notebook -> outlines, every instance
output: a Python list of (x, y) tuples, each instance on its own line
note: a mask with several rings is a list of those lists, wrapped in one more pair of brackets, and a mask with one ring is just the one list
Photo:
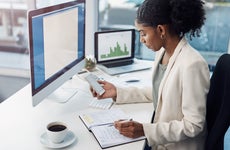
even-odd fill
[(124, 29), (122, 30), (117, 30), (103, 31), (95, 32), (95, 56), (97, 61), (98, 67), (107, 73), (111, 75), (113, 75), (125, 73), (129, 72), (142, 70), (151, 68), (151, 65), (147, 64), (146, 65), (141, 62), (134, 59), (135, 39), (135, 29)]
[(119, 132), (114, 126), (114, 121), (121, 120), (130, 120), (130, 117), (124, 113), (121, 109), (109, 109), (111, 110), (106, 110), (94, 112), (87, 113), (79, 115), (80, 118), (87, 128), (94, 136), (98, 142), (102, 149), (103, 149), (124, 144), (133, 142), (143, 140), (147, 137), (143, 136), (142, 136), (138, 138), (130, 138), (126, 137), (119, 133)]

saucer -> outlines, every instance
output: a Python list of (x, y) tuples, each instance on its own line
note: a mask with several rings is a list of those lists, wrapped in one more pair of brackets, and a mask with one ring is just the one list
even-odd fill
[(42, 144), (47, 147), (50, 148), (61, 148), (66, 147), (72, 144), (76, 139), (76, 138), (73, 132), (72, 131), (68, 131), (66, 136), (63, 142), (59, 143), (54, 143), (49, 140), (47, 136), (46, 132), (41, 135), (40, 140), (41, 144)]

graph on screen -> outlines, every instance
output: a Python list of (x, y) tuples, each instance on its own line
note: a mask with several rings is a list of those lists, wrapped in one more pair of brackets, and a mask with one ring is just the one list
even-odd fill
[(123, 46), (123, 47), (117, 42), (115, 47), (110, 47), (110, 50), (108, 54), (103, 54), (101, 55), (101, 59), (104, 59), (114, 57), (125, 56), (129, 55), (129, 52), (125, 43)]
[(100, 34), (98, 37), (98, 52), (99, 60), (108, 60), (112, 59), (129, 57), (131, 56), (132, 44), (132, 34), (130, 31), (127, 31), (123, 32), (112, 32), (104, 34)]

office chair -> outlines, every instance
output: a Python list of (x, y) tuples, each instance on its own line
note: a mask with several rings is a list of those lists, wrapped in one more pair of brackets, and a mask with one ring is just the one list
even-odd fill
[(206, 117), (207, 123), (207, 128), (208, 132), (206, 140), (205, 149), (208, 150), (223, 150), (224, 140), (224, 136), (230, 124), (230, 54), (223, 54), (218, 60), (210, 81), (210, 89), (207, 98), (207, 113)]

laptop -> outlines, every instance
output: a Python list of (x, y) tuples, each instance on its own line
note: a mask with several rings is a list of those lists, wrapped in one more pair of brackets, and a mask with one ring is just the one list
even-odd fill
[(142, 61), (138, 61), (138, 60), (134, 58), (135, 51), (135, 29), (125, 29), (121, 30), (117, 30), (101, 31), (95, 32), (94, 37), (95, 35), (95, 56), (97, 63), (98, 68), (102, 70), (111, 75), (115, 75), (125, 73), (147, 69), (150, 69), (152, 66), (152, 64), (143, 64)]

